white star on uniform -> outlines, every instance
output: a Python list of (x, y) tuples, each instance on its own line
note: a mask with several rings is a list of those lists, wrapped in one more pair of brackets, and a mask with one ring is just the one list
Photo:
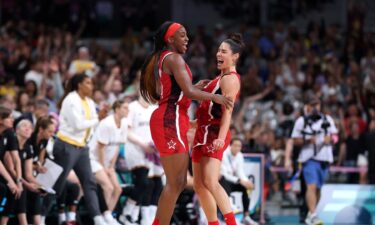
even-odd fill
[(214, 153), (215, 151), (215, 147), (212, 145), (214, 144), (210, 144), (210, 145), (205, 148), (207, 148), (207, 152), (210, 153)]
[(176, 142), (175, 142), (172, 140), (171, 140), (166, 144), (168, 144), (168, 148), (171, 149), (176, 149)]

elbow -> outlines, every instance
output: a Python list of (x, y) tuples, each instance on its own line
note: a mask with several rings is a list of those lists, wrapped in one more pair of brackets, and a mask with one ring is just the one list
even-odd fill
[(186, 90), (182, 92), (184, 93), (183, 94), (188, 98), (193, 98), (193, 91), (191, 90)]
[(194, 86), (190, 86), (192, 87), (189, 87), (184, 90), (182, 90), (184, 95), (189, 98), (193, 98), (194, 100), (195, 92)]

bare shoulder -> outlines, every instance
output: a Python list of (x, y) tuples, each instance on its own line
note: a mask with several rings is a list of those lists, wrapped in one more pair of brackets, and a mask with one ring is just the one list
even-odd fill
[(232, 76), (225, 76), (221, 78), (220, 83), (220, 87), (223, 89), (228, 89), (226, 88), (233, 89), (239, 89), (240, 87), (240, 81), (236, 76), (230, 75)]
[(164, 64), (169, 66), (178, 65), (183, 65), (185, 64), (185, 60), (184, 59), (180, 54), (177, 53), (173, 53), (169, 55), (165, 58), (164, 63)]

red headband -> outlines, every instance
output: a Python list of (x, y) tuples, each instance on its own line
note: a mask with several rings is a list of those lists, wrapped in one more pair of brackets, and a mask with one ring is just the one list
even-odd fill
[(167, 42), (169, 37), (173, 36), (177, 30), (181, 28), (182, 26), (181, 24), (177, 23), (172, 23), (167, 30), (167, 31), (164, 36), (164, 41)]

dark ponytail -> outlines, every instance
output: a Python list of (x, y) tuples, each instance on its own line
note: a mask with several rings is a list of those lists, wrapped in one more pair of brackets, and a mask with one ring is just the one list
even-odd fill
[(57, 105), (58, 109), (61, 109), (62, 103), (65, 98), (69, 93), (73, 91), (77, 91), (78, 89), (79, 84), (83, 82), (86, 78), (89, 78), (89, 76), (83, 73), (81, 74), (77, 74), (72, 76), (67, 83), (65, 89), (64, 94), (60, 100), (59, 101)]
[(152, 52), (146, 59), (143, 65), (141, 70), (140, 85), (140, 93), (145, 100), (149, 103), (153, 103), (157, 102), (160, 98), (160, 90), (158, 69), (158, 65), (159, 59), (161, 52), (166, 46), (166, 44), (164, 40), (164, 36), (169, 27), (173, 22), (167, 21), (160, 26), (156, 33), (154, 37), (154, 48)]
[(230, 45), (231, 51), (232, 49), (233, 54), (239, 53), (239, 55), (241, 55), (245, 47), (245, 45), (243, 41), (242, 36), (240, 33), (233, 33), (228, 36), (228, 39), (222, 41)]

